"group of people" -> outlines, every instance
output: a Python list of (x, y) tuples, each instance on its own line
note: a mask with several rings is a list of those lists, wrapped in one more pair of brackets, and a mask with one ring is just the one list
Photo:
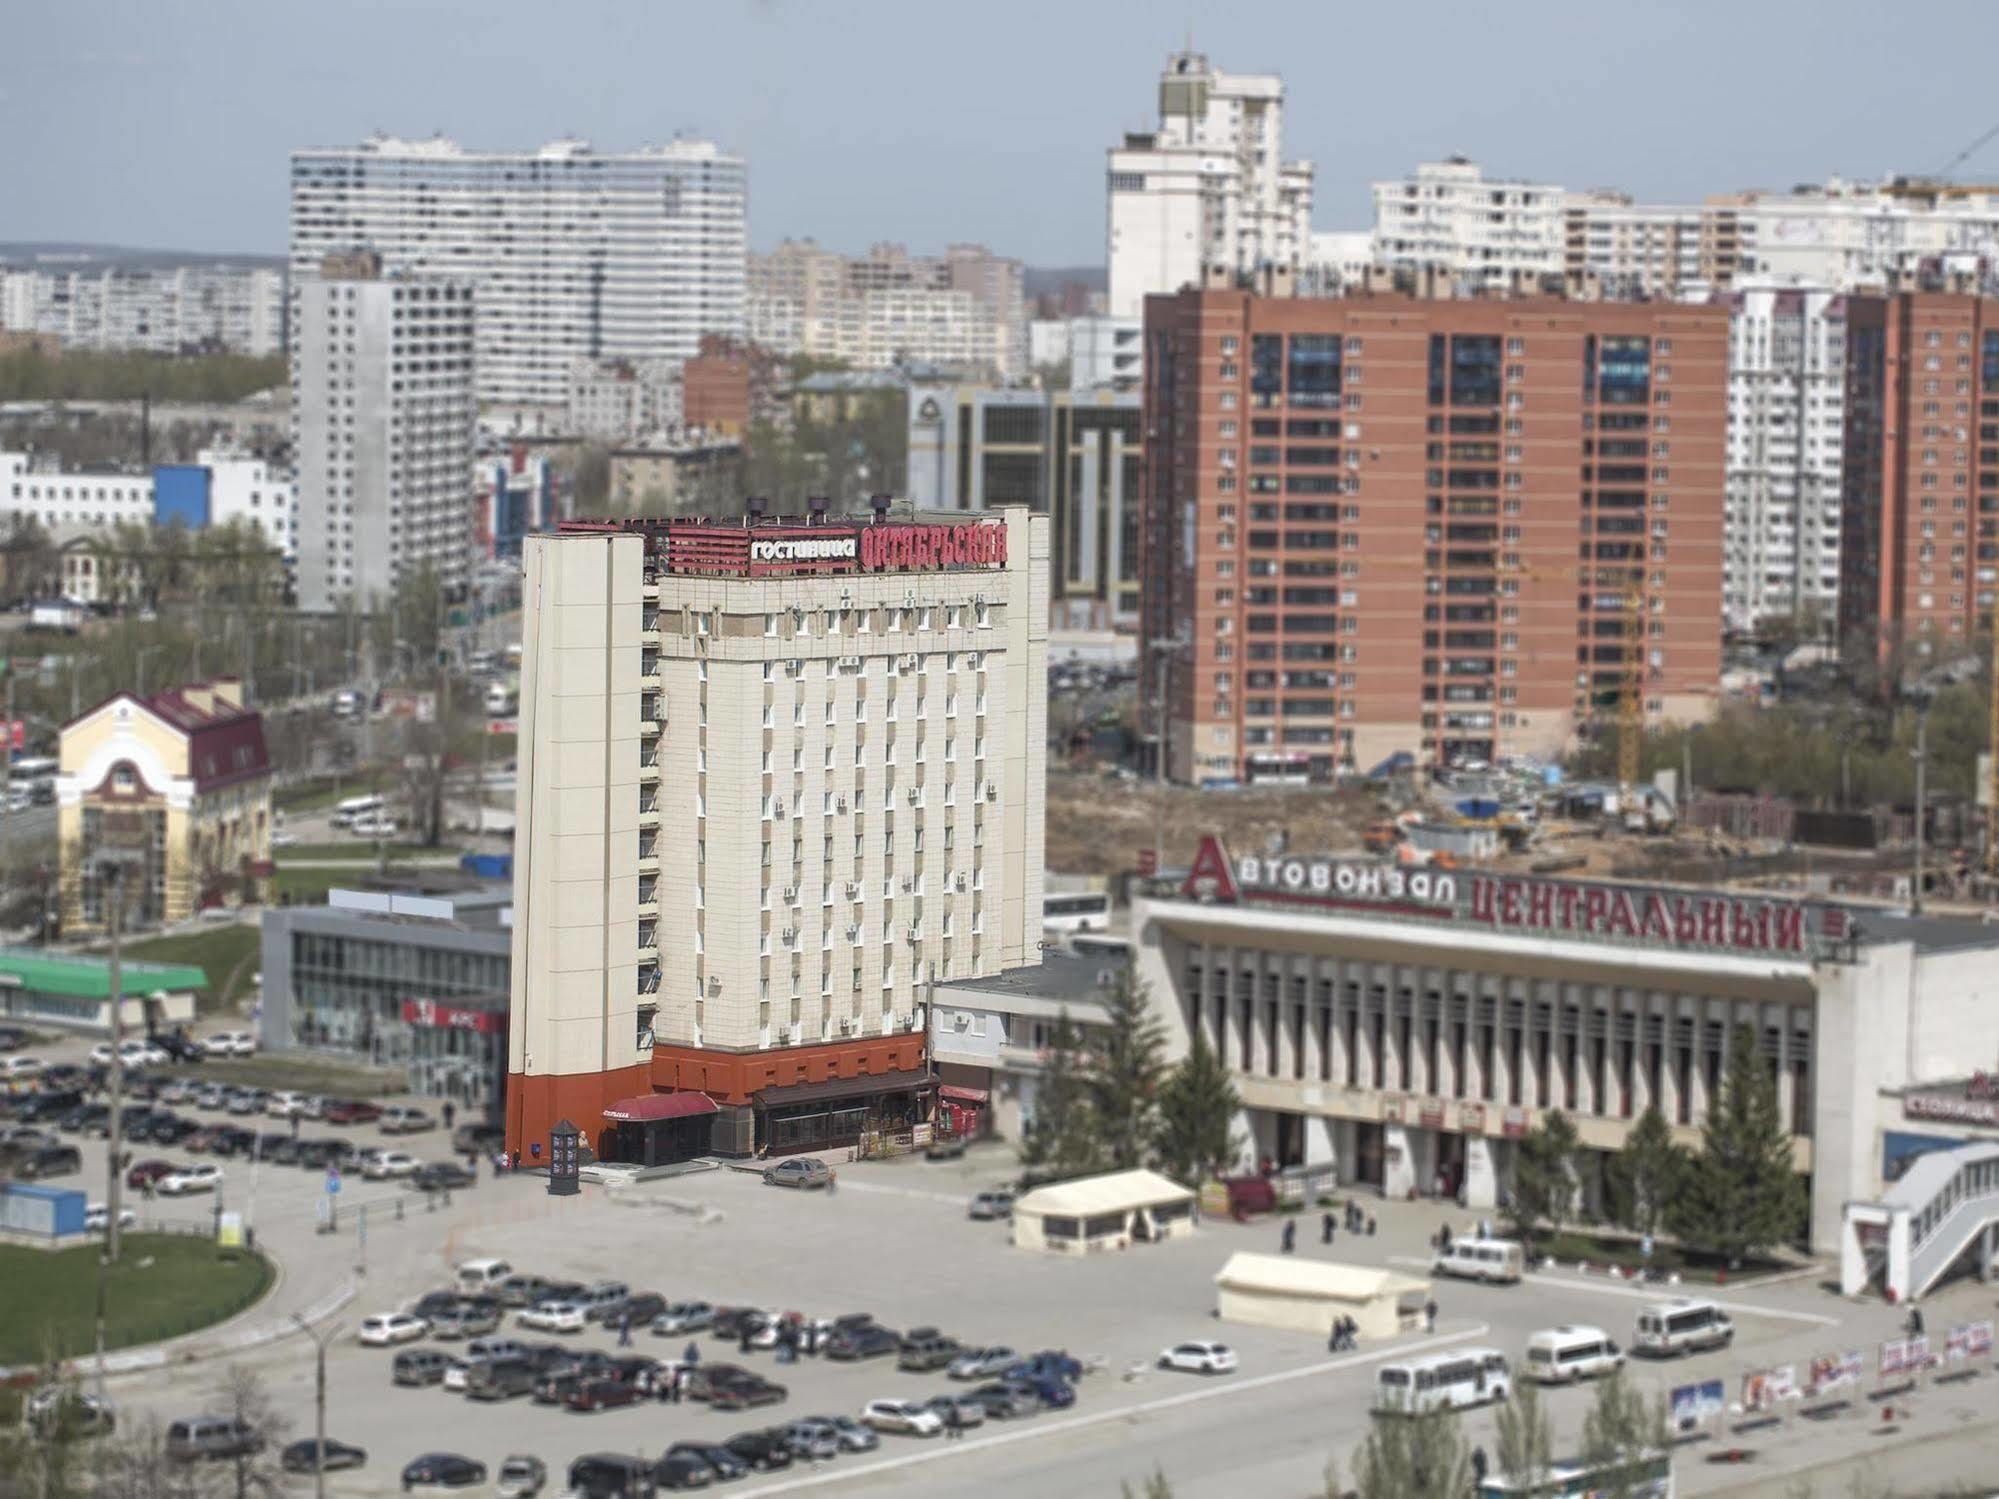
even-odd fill
[[(1376, 1233), (1377, 1223), (1374, 1217), (1365, 1213), (1356, 1203), (1349, 1201), (1344, 1208), (1344, 1222), (1347, 1232), (1358, 1235), (1372, 1236)], [(1295, 1253), (1298, 1223), (1293, 1219), (1285, 1222), (1280, 1235), (1280, 1251), (1285, 1254)], [(1337, 1229), (1335, 1215), (1328, 1210), (1321, 1217), (1321, 1241), (1323, 1245), (1335, 1245)]]
[(1350, 1351), (1357, 1347), (1358, 1325), (1350, 1316), (1342, 1315), (1333, 1322), (1329, 1337), (1328, 1351), (1334, 1353)]

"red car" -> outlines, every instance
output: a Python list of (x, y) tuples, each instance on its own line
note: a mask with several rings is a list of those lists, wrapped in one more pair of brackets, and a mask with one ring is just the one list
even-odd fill
[(135, 1163), (127, 1170), (126, 1187), (137, 1190), (166, 1176), (178, 1169), (173, 1163), (159, 1159), (151, 1159)]
[(322, 1116), (325, 1122), (333, 1124), (352, 1124), (371, 1123), (380, 1119), (383, 1110), (377, 1105), (359, 1100), (330, 1100), (324, 1107)]
[(637, 1403), (643, 1397), (636, 1383), (617, 1378), (600, 1377), (584, 1380), (565, 1396), (564, 1403), (569, 1409), (576, 1411), (592, 1411)]

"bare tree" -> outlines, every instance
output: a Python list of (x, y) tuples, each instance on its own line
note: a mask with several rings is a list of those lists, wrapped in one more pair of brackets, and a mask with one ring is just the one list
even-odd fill
[(223, 1390), (225, 1411), (255, 1439), (250, 1450), (241, 1452), (230, 1462), (234, 1499), (251, 1499), (251, 1495), (275, 1495), (283, 1491), (284, 1479), (279, 1456), (290, 1424), (269, 1398), (260, 1375), (240, 1365), (231, 1365), (226, 1375)]
[(1459, 1499), (1471, 1485), (1471, 1465), (1468, 1447), (1455, 1412), (1441, 1407), (1426, 1412), (1377, 1416), (1353, 1464), (1358, 1499)]

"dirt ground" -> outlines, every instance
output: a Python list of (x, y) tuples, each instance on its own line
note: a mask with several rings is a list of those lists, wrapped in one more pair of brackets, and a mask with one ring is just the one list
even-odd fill
[[(1384, 804), (1370, 791), (1301, 786), (1214, 791), (1172, 785), (1165, 792), (1165, 865), (1185, 867), (1204, 833), (1218, 832), (1233, 853), (1264, 849), (1274, 835), (1288, 834), (1290, 847), (1302, 853), (1358, 852), (1366, 824), (1384, 815)], [(1095, 773), (1049, 769), (1047, 785), (1046, 866), (1051, 873), (1111, 875), (1134, 869), (1141, 849), (1151, 846), (1160, 809), (1160, 789), (1152, 782), (1119, 780)]]

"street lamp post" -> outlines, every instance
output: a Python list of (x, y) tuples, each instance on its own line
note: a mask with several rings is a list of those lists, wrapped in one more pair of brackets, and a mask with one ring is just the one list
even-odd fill
[(331, 1324), (317, 1333), (300, 1313), (292, 1313), (292, 1321), (315, 1343), (316, 1377), (315, 1406), (314, 1489), (315, 1499), (325, 1499), (326, 1389), (326, 1356), (328, 1345), (341, 1330), (343, 1323)]

